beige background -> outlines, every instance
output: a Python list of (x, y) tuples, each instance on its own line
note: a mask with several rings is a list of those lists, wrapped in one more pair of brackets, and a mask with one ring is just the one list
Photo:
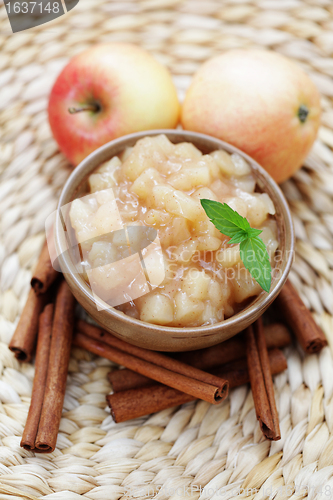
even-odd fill
[[(45, 498), (71, 500), (80, 498), (116, 500), (124, 495), (125, 489), (142, 484), (150, 485), (150, 492), (160, 484), (166, 488), (156, 498), (168, 498), (167, 488), (201, 485), (214, 489), (224, 486), (230, 491), (223, 499), (234, 497), (234, 487), (261, 488), (267, 498), (271, 489), (280, 498), (293, 494), (295, 500), (307, 494), (295, 494), (295, 485), (329, 488), (333, 487), (333, 364), (329, 346), (320, 355), (305, 356), (296, 348), (287, 349), (289, 370), (275, 378), (276, 397), (281, 422), (282, 440), (272, 444), (263, 440), (255, 418), (251, 393), (244, 387), (234, 390), (226, 402), (216, 408), (203, 402), (193, 403), (120, 425), (113, 424), (105, 403), (105, 395), (110, 389), (105, 377), (111, 363), (73, 348), (57, 450), (49, 456), (36, 456), (20, 448), (19, 444), (29, 405), (34, 369), (33, 365), (18, 363), (7, 348), (28, 291), (31, 272), (43, 242), (43, 227), (46, 216), (54, 210), (59, 192), (70, 170), (50, 134), (46, 110), (48, 94), (56, 76), (70, 57), (96, 42), (125, 41), (140, 44), (171, 69), (181, 99), (194, 71), (207, 57), (235, 47), (259, 47), (278, 51), (298, 61), (309, 73), (322, 93), (323, 117), (319, 137), (303, 169), (283, 186), (293, 212), (297, 241), (297, 255), (291, 278), (304, 299), (326, 331), (332, 349), (333, 329), (333, 294), (332, 290), (333, 248), (333, 108), (333, 6), (331, 0), (204, 0), (165, 0), (121, 1), (81, 0), (78, 6), (65, 16), (47, 25), (12, 35), (3, 4), (0, 8), (0, 132), (1, 136), (0, 225), (0, 498)], [(277, 489), (289, 485), (290, 493)], [(191, 499), (199, 499), (199, 493), (193, 492)], [(316, 498), (313, 488), (309, 498)]]

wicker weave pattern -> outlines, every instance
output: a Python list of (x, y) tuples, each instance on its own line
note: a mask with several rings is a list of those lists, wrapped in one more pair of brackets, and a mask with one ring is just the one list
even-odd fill
[[(333, 105), (333, 6), (331, 0), (131, 0), (122, 1), (82, 0), (72, 12), (47, 25), (12, 35), (4, 6), (0, 6), (0, 174), (0, 267), (0, 498), (47, 498), (69, 500), (80, 498), (116, 500), (133, 496), (135, 487), (146, 485), (146, 493), (161, 500), (183, 496), (196, 500), (219, 498), (214, 492), (225, 486), (224, 500), (237, 496), (237, 488), (249, 489), (241, 496), (300, 500), (308, 494), (300, 486), (308, 487), (310, 500), (330, 497), (324, 495), (333, 491), (333, 316)], [(34, 370), (33, 365), (18, 363), (7, 348), (27, 295), (31, 273), (44, 239), (43, 227), (46, 216), (55, 208), (60, 189), (69, 173), (68, 164), (58, 151), (47, 124), (47, 98), (54, 79), (70, 57), (95, 42), (124, 41), (135, 43), (149, 50), (172, 71), (181, 99), (193, 73), (204, 60), (222, 51), (237, 47), (261, 47), (275, 50), (297, 60), (309, 73), (322, 92), (323, 118), (318, 139), (303, 169), (283, 186), (292, 208), (297, 238), (297, 254), (291, 277), (306, 303), (325, 330), (331, 345), (319, 355), (303, 356), (296, 347), (287, 349), (289, 370), (275, 378), (276, 398), (281, 422), (282, 440), (272, 444), (263, 440), (255, 416), (251, 392), (245, 387), (233, 390), (227, 401), (215, 408), (202, 401), (116, 426), (105, 407), (105, 395), (110, 389), (105, 377), (111, 363), (73, 348), (63, 417), (56, 451), (48, 456), (36, 456), (18, 447), (28, 410)], [(146, 496), (143, 488), (134, 495), (138, 499)], [(198, 486), (210, 488), (205, 492), (194, 491)], [(192, 486), (192, 491), (171, 491)], [(314, 491), (318, 487), (323, 489), (323, 495)]]

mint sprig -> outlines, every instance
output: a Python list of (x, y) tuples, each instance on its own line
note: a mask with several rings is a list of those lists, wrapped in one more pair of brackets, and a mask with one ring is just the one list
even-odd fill
[(201, 199), (201, 204), (210, 220), (220, 232), (231, 238), (227, 244), (239, 244), (240, 254), (241, 259), (245, 267), (264, 290), (269, 293), (271, 283), (271, 266), (268, 253), (265, 244), (259, 236), (263, 231), (251, 227), (247, 219), (234, 210), (226, 204), (206, 199)]

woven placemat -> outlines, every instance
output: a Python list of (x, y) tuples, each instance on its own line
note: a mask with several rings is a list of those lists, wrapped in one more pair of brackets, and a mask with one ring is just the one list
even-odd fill
[[(333, 101), (333, 6), (331, 0), (128, 0), (124, 1), (82, 0), (70, 13), (44, 26), (12, 35), (3, 3), (0, 8), (0, 131), (1, 135), (0, 234), (0, 500), (9, 498), (74, 500), (81, 496), (92, 500), (155, 496), (160, 500), (183, 497), (195, 500), (241, 497), (284, 498), (329, 498), (333, 490), (333, 366), (331, 354), (333, 347)], [(287, 348), (288, 371), (275, 378), (276, 399), (281, 423), (282, 440), (271, 444), (263, 439), (256, 420), (252, 396), (247, 386), (233, 390), (225, 402), (217, 406), (196, 402), (123, 424), (114, 424), (106, 408), (105, 395), (111, 390), (106, 378), (111, 363), (78, 349), (72, 351), (64, 409), (56, 451), (50, 455), (38, 456), (21, 449), (19, 445), (29, 406), (34, 369), (32, 364), (19, 364), (7, 348), (27, 295), (32, 270), (44, 240), (43, 226), (47, 215), (54, 210), (59, 193), (70, 170), (51, 135), (47, 120), (47, 100), (52, 83), (70, 57), (95, 43), (106, 41), (128, 41), (146, 48), (171, 69), (181, 99), (193, 73), (204, 60), (225, 50), (238, 47), (257, 47), (273, 49), (297, 60), (309, 73), (322, 93), (323, 119), (318, 138), (304, 168), (282, 187), (292, 208), (297, 238), (297, 255), (290, 278), (327, 334), (330, 345), (318, 355), (305, 356), (297, 347)]]

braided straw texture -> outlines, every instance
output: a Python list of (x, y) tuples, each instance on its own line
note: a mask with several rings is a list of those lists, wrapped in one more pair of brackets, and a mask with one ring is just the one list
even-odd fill
[[(80, 497), (95, 500), (155, 496), (160, 500), (177, 498), (228, 500), (239, 495), (250, 498), (329, 498), (333, 490), (333, 292), (333, 80), (333, 6), (331, 0), (131, 0), (122, 1), (82, 0), (70, 13), (49, 24), (12, 35), (3, 3), (0, 7), (0, 127), (1, 134), (0, 241), (0, 500), (9, 498), (74, 500)], [(7, 348), (26, 298), (32, 271), (44, 240), (43, 226), (47, 215), (55, 209), (60, 190), (70, 172), (68, 165), (51, 136), (47, 120), (47, 100), (53, 81), (70, 57), (95, 43), (107, 41), (128, 41), (146, 48), (171, 69), (181, 99), (194, 72), (204, 60), (222, 51), (238, 47), (257, 47), (273, 49), (298, 61), (309, 73), (322, 93), (323, 117), (319, 136), (305, 166), (283, 188), (292, 209), (297, 237), (297, 253), (291, 276), (292, 281), (326, 333), (330, 344), (320, 355), (304, 356), (297, 347), (287, 348), (288, 370), (275, 378), (276, 399), (281, 423), (282, 440), (271, 444), (263, 439), (256, 420), (251, 393), (246, 385), (232, 391), (229, 398), (219, 406), (196, 402), (123, 424), (113, 424), (104, 397), (111, 389), (106, 379), (111, 363), (78, 349), (72, 351), (63, 415), (56, 451), (43, 457), (21, 449), (19, 445), (29, 406), (34, 370), (32, 364), (19, 364)]]

